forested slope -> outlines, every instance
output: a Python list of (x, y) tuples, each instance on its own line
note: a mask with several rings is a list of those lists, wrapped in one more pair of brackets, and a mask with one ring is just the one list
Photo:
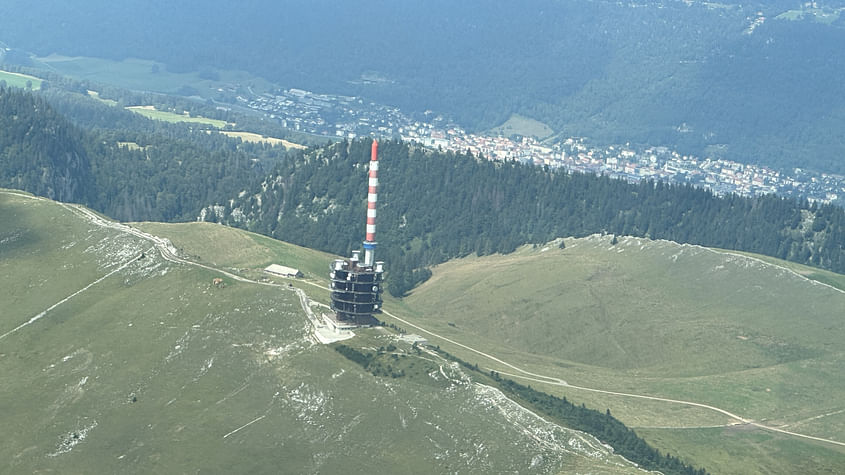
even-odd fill
[[(380, 144), (380, 176), (378, 228), (379, 256), (389, 262), (391, 291), (399, 296), (428, 276), (422, 267), (469, 254), (508, 253), (523, 243), (543, 243), (561, 236), (583, 236), (595, 233), (623, 234), (755, 252), (845, 272), (845, 211), (832, 205), (821, 206), (771, 195), (754, 198), (734, 196), (718, 197), (703, 189), (644, 181), (636, 185), (599, 176), (563, 173), (512, 163), (496, 163), (470, 156), (434, 152), (395, 141)], [(369, 141), (346, 142), (302, 154), (281, 163), (271, 175), (245, 195), (206, 209), (203, 218), (241, 226), (290, 242), (342, 254), (360, 246), (364, 234), (367, 161), (369, 157)]]
[(93, 176), (84, 133), (72, 126), (43, 101), (27, 95), (0, 87), (0, 166), (0, 182), (3, 186), (23, 189), (42, 196), (61, 201), (80, 201), (89, 202), (93, 197)]
[[(73, 125), (42, 98), (16, 90), (0, 88), (0, 186), (21, 189), (54, 199), (82, 203), (120, 220), (193, 220), (204, 205), (236, 194), (262, 175), (261, 158), (272, 160), (284, 155), (284, 150), (247, 146), (217, 134), (190, 130), (186, 127), (156, 127), (153, 121), (143, 120), (150, 126), (138, 129), (86, 130)], [(133, 123), (132, 113), (118, 109), (113, 113), (126, 115), (128, 123)]]
[[(702, 189), (643, 181), (638, 185), (594, 175), (570, 174), (513, 163), (500, 163), (465, 155), (430, 151), (398, 142), (383, 142), (378, 236), (380, 256), (390, 263), (390, 292), (399, 296), (430, 275), (425, 267), (468, 254), (508, 253), (525, 243), (545, 243), (557, 237), (608, 233), (638, 236), (755, 252), (845, 273), (845, 213), (842, 208), (768, 196), (745, 198), (733, 195), (720, 198)], [(26, 93), (0, 88), (0, 186), (19, 188), (56, 199), (80, 202), (121, 220), (185, 221), (198, 218), (240, 226), (307, 247), (343, 254), (359, 246), (364, 233), (366, 164), (369, 159), (369, 140), (346, 142), (288, 155), (281, 149), (247, 147), (214, 133), (185, 131), (183, 139), (127, 130), (82, 130), (70, 124), (43, 100)], [(277, 164), (269, 175), (263, 167)]]

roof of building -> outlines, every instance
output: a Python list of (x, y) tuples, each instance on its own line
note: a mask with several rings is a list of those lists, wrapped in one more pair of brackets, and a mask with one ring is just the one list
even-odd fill
[(272, 264), (267, 267), (263, 271), (274, 274), (286, 276), (289, 275), (297, 275), (301, 272), (297, 269), (289, 267), (276, 264)]

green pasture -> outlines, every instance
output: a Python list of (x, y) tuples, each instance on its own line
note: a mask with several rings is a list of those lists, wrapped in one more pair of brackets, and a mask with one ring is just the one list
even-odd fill
[(32, 90), (38, 90), (41, 86), (42, 80), (33, 76), (23, 74), (4, 71), (0, 70), (0, 81), (6, 81), (7, 86), (19, 88), (26, 88), (29, 82)]
[(688, 459), (708, 461), (706, 466), (710, 473), (722, 474), (780, 473), (785, 474), (838, 473), (845, 464), (845, 452), (817, 442), (798, 440), (792, 437), (760, 430), (749, 426), (738, 426), (695, 429), (637, 429), (637, 433), (654, 444), (662, 447), (671, 454), (685, 454)]
[[(794, 431), (841, 441), (845, 439), (845, 418), (842, 414), (824, 415), (845, 408), (845, 381), (839, 377), (845, 367), (845, 293), (816, 282), (787, 268), (743, 256), (662, 241), (621, 237), (614, 246), (610, 236), (566, 240), (565, 250), (553, 243), (546, 247), (526, 247), (509, 256), (468, 257), (436, 266), (432, 278), (405, 299), (395, 313), (419, 325), (535, 373), (556, 377), (574, 386), (705, 403), (772, 426), (797, 424)], [(634, 427), (696, 427), (730, 423), (728, 416), (700, 408), (605, 394), (514, 378), (519, 381), (601, 410), (607, 408), (622, 421)], [(433, 341), (465, 360), (508, 374), (515, 370), (433, 337)], [(777, 463), (799, 469), (798, 461), (781, 459), (770, 446)], [(690, 461), (708, 468), (706, 455)], [(830, 446), (827, 453), (842, 454), (842, 447)], [(698, 453), (719, 450), (717, 446), (699, 449)], [(825, 279), (835, 281), (842, 276), (833, 275)]]
[(152, 108), (137, 106), (131, 106), (126, 109), (154, 120), (159, 120), (167, 122), (186, 122), (210, 125), (216, 128), (222, 128), (227, 125), (226, 121), (207, 118), (199, 116), (190, 116), (186, 114), (179, 114), (167, 111), (162, 111)]
[[(0, 446), (0, 472), (123, 473), (345, 473), (548, 472), (634, 473), (636, 469), (587, 436), (548, 423), (478, 385), (464, 383), (460, 369), (426, 355), (396, 355), (406, 378), (376, 377), (327, 346), (314, 343), (296, 295), (287, 288), (239, 282), (215, 270), (164, 260), (146, 240), (93, 224), (69, 208), (0, 190), (0, 301), (0, 381), (0, 408), (4, 415)], [(165, 232), (185, 257), (206, 265), (249, 274), (267, 263), (278, 261), (303, 268), (307, 275), (326, 265), (329, 256), (209, 224), (162, 225), (142, 224), (144, 230)], [(363, 330), (354, 342), (377, 348), (395, 342), (395, 332), (383, 329)], [(396, 342), (397, 352), (410, 352), (410, 346)], [(383, 366), (393, 365), (394, 356), (385, 354)]]
[(489, 133), (493, 135), (501, 134), (506, 137), (513, 135), (520, 135), (530, 137), (534, 137), (538, 139), (544, 139), (554, 134), (554, 131), (549, 126), (542, 122), (516, 114), (514, 114), (504, 123), (490, 130)]

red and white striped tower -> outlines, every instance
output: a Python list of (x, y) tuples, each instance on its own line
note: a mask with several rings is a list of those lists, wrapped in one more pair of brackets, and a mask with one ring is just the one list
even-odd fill
[(377, 156), (378, 146), (378, 142), (374, 139), (372, 143), (371, 158), (369, 169), (369, 176), (368, 185), (366, 238), (363, 243), (364, 255), (363, 266), (370, 267), (374, 266), (375, 250), (376, 246), (375, 235), (376, 228), (375, 224), (376, 218), (377, 191), (378, 185), (378, 160)]

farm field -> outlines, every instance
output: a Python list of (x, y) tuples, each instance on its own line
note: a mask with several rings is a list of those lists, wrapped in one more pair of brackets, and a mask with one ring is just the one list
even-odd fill
[(391, 330), (360, 330), (355, 342), (368, 348), (395, 344), (410, 375), (401, 378), (375, 377), (328, 346), (314, 342), (298, 299), (288, 286), (254, 282), (235, 273), (278, 260), (302, 267), (309, 277), (327, 264), (326, 255), (215, 225), (138, 225), (148, 230), (165, 231), (171, 241), (118, 226), (74, 205), (65, 205), (0, 189), (0, 297), (5, 303), (0, 316), (0, 409), (6, 414), (0, 442), (0, 471), (16, 473), (46, 472), (169, 473), (220, 471), (236, 473), (378, 473), (485, 472), (556, 473), (562, 471), (601, 473), (635, 473), (639, 470), (589, 436), (552, 424), (503, 397), (497, 390), (471, 382), (457, 365), (411, 354)]
[(117, 106), (119, 102), (109, 99), (105, 99), (101, 97), (98, 91), (88, 90), (87, 91), (88, 96), (93, 98), (100, 102), (110, 106)]
[(220, 120), (207, 118), (199, 116), (191, 116), (186, 113), (180, 114), (172, 112), (158, 110), (151, 106), (128, 106), (126, 109), (154, 120), (159, 120), (167, 122), (189, 122), (209, 125), (218, 128), (222, 128), (226, 126), (227, 122)]
[[(180, 114), (172, 112), (159, 110), (151, 106), (131, 106), (126, 109), (144, 116), (150, 119), (171, 122), (182, 122), (197, 123), (211, 126), (220, 129), (232, 124), (222, 120), (212, 119), (200, 116), (191, 116), (186, 113)], [(224, 135), (235, 138), (239, 138), (245, 142), (258, 143), (264, 143), (272, 145), (281, 145), (289, 149), (294, 149), (303, 150), (308, 147), (283, 139), (271, 137), (266, 137), (252, 132), (234, 131), (219, 131)]]
[[(467, 361), (511, 375), (518, 381), (603, 411), (605, 407), (629, 426), (644, 429), (643, 435), (662, 450), (690, 455), (689, 461), (717, 473), (751, 473), (759, 471), (783, 473), (822, 473), (845, 464), (845, 446), (776, 434), (751, 425), (742, 431), (740, 421), (723, 413), (696, 406), (638, 398), (633, 395), (688, 401), (716, 407), (757, 423), (839, 442), (845, 441), (845, 381), (838, 377), (845, 368), (845, 291), (809, 279), (792, 270), (754, 258), (668, 242), (623, 237), (613, 246), (609, 235), (581, 239), (565, 239), (565, 250), (555, 242), (546, 247), (525, 247), (508, 256), (469, 257), (437, 266), (431, 279), (406, 297), (395, 313), (405, 315), (406, 320), (533, 373), (566, 381), (564, 385), (533, 377), (444, 341), (439, 344)], [(722, 438), (711, 435), (718, 430), (729, 430), (737, 447), (750, 447), (766, 456), (737, 459), (723, 455)], [(815, 462), (807, 467), (808, 456)]]
[(5, 81), (9, 87), (26, 88), (28, 82), (31, 82), (31, 90), (38, 90), (41, 86), (42, 80), (33, 76), (23, 74), (4, 71), (0, 70), (0, 81)]
[(530, 118), (515, 114), (502, 124), (490, 130), (489, 133), (495, 135), (501, 134), (506, 137), (513, 135), (533, 136), (541, 140), (549, 137), (554, 134), (554, 130), (544, 123)]
[(286, 148), (290, 148), (303, 150), (307, 148), (306, 146), (282, 139), (271, 137), (266, 137), (259, 134), (248, 132), (226, 131), (222, 131), (221, 133), (230, 137), (234, 137), (239, 138), (245, 142), (258, 143), (264, 143), (272, 145), (282, 145)]

